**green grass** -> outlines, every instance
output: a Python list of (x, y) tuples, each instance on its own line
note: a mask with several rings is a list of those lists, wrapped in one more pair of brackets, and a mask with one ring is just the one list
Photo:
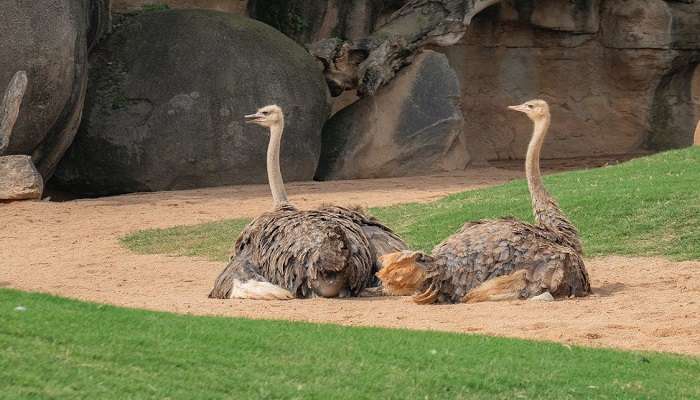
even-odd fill
[(169, 6), (166, 4), (147, 4), (142, 6), (142, 12), (153, 12), (164, 11), (169, 10)]
[[(118, 308), (8, 290), (0, 291), (0, 399), (354, 399), (538, 399), (700, 398), (700, 359), (659, 353), (637, 353), (563, 346), (558, 344), (457, 334), (365, 328), (344, 328), (339, 326), (208, 317), (196, 317)], [(23, 312), (13, 310), (20, 305), (27, 309)]]
[[(676, 260), (700, 259), (700, 147), (667, 152), (604, 168), (556, 174), (545, 178), (546, 185), (582, 233), (587, 255), (664, 255)], [(456, 194), (429, 204), (409, 204), (370, 210), (406, 240), (413, 248), (428, 251), (436, 244), (457, 230), (465, 221), (511, 215), (532, 222), (530, 201), (525, 180), (520, 180), (502, 186)], [(225, 259), (238, 233), (247, 220), (229, 220), (210, 224), (159, 230), (141, 231), (123, 238), (124, 245), (136, 252), (202, 256), (215, 260)]]

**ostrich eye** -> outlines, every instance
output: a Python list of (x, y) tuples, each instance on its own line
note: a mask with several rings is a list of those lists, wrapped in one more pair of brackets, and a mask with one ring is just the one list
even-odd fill
[(533, 105), (532, 104), (528, 104), (527, 106), (529, 109), (533, 109)]
[(270, 113), (267, 111), (263, 111), (262, 114), (266, 116)]

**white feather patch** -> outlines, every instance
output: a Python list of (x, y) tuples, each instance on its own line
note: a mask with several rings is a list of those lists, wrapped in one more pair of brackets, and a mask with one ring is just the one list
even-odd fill
[(233, 289), (230, 298), (235, 299), (272, 300), (285, 300), (294, 299), (294, 295), (287, 290), (271, 283), (250, 280), (242, 283), (238, 280), (234, 279)]

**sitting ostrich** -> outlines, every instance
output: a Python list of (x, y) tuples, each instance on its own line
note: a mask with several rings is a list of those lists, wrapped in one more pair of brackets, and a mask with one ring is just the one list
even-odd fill
[(280, 147), (284, 126), (284, 116), (280, 107), (273, 105), (260, 108), (257, 113), (246, 116), (247, 122), (269, 128), (270, 136), (267, 153), (267, 170), (274, 206), (272, 211), (264, 213), (248, 224), (236, 241), (233, 254), (228, 265), (217, 279), (209, 297), (216, 298), (279, 299), (304, 298), (313, 295), (324, 297), (344, 297), (357, 295), (370, 284), (377, 265), (376, 258), (385, 252), (393, 252), (405, 249), (406, 245), (385, 226), (357, 211), (337, 206), (326, 206), (316, 210), (300, 211), (290, 204), (284, 186), (279, 161)]
[(529, 144), (525, 163), (528, 186), (530, 192), (536, 224), (532, 225), (510, 218), (468, 222), (455, 234), (434, 248), (432, 256), (417, 252), (405, 251), (384, 255), (380, 260), (384, 266), (377, 274), (388, 292), (398, 295), (414, 294), (414, 301), (418, 304), (472, 302), (529, 298), (548, 292), (555, 297), (570, 296), (584, 296), (590, 293), (589, 279), (582, 257), (582, 247), (578, 232), (545, 189), (541, 176), (539, 162), (541, 149), (550, 124), (550, 114), (548, 104), (541, 100), (531, 100), (521, 105), (508, 107), (513, 110), (525, 113), (534, 123), (534, 130)]

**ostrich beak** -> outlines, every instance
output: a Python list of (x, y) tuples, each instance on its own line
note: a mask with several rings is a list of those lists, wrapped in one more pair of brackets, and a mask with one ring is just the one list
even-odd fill
[(247, 115), (244, 116), (246, 124), (247, 123), (254, 123), (261, 122), (265, 119), (263, 114), (258, 112), (258, 113)]
[(512, 106), (508, 106), (508, 109), (521, 112), (527, 112), (528, 109), (526, 105), (525, 104), (521, 104), (521, 105)]

